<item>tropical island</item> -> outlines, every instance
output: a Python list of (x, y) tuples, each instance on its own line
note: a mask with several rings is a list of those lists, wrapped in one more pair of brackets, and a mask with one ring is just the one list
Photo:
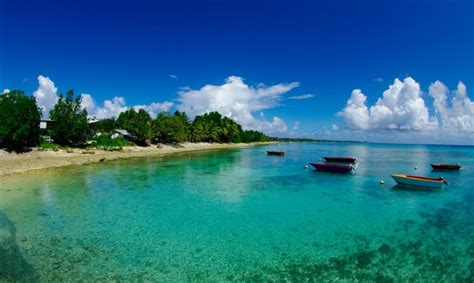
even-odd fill
[(153, 118), (146, 110), (133, 108), (121, 113), (117, 118), (98, 119), (88, 116), (87, 110), (81, 107), (81, 96), (75, 96), (73, 90), (61, 95), (49, 114), (49, 120), (41, 117), (42, 109), (38, 106), (34, 97), (26, 95), (23, 90), (13, 90), (0, 94), (0, 149), (5, 149), (1, 155), (0, 175), (23, 172), (38, 169), (96, 162), (125, 158), (164, 155), (174, 153), (203, 150), (241, 147), (258, 144), (295, 141), (301, 142), (318, 141), (311, 139), (274, 138), (256, 130), (245, 130), (235, 121), (216, 112), (212, 112), (197, 116), (191, 121), (186, 113), (177, 111), (173, 113), (162, 112)]
[[(42, 119), (41, 110), (37, 105), (35, 98), (27, 95), (22, 90), (13, 90), (0, 95), (0, 147), (17, 154), (0, 154), (3, 164), (0, 168), (0, 175), (13, 172), (20, 172), (35, 169), (94, 162), (121, 158), (160, 155), (178, 152), (235, 147), (259, 143), (266, 143), (276, 140), (258, 131), (244, 129), (235, 121), (216, 112), (207, 113), (196, 117), (191, 121), (185, 113), (177, 111), (173, 114), (162, 112), (154, 118), (143, 109), (130, 109), (121, 113), (118, 118), (97, 119), (88, 116), (87, 110), (81, 107), (81, 96), (75, 96), (73, 90), (61, 95), (49, 114), (49, 119)], [(33, 167), (30, 158), (35, 160)], [(54, 154), (48, 151), (59, 152)]]
[(49, 120), (42, 116), (42, 109), (38, 106), (34, 97), (26, 95), (23, 90), (11, 90), (0, 95), (0, 149), (6, 149), (0, 151), (0, 175), (23, 172), (38, 169), (90, 163), (134, 157), (159, 156), (176, 153), (203, 150), (233, 148), (276, 142), (341, 142), (339, 141), (310, 139), (306, 138), (289, 138), (271, 137), (259, 131), (243, 129), (241, 125), (217, 112), (212, 112), (197, 116), (192, 120), (183, 112), (161, 112), (155, 118), (143, 109), (130, 109), (123, 112), (116, 118), (97, 119), (88, 115), (87, 110), (81, 107), (81, 96), (75, 96), (73, 89), (61, 95), (49, 114)]

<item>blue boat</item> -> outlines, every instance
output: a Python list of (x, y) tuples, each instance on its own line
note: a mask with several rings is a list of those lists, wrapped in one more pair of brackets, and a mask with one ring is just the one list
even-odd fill
[(347, 173), (351, 172), (354, 168), (351, 164), (345, 165), (334, 164), (328, 163), (309, 163), (318, 170), (329, 171), (327, 172), (343, 173)]

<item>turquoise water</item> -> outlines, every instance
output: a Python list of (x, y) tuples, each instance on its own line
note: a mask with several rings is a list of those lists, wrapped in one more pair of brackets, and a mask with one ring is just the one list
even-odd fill
[[(348, 144), (290, 143), (260, 147), (184, 155), (172, 158), (128, 160), (46, 171), (0, 179), (0, 280), (41, 281), (131, 281), (280, 281), (331, 280), (392, 282), (399, 281), (471, 282), (474, 278), (474, 147), (466, 147)], [(351, 176), (304, 170), (304, 165), (326, 155), (346, 155), (359, 157), (358, 169)], [(446, 189), (435, 191), (424, 190), (418, 191), (395, 186), (390, 173), (407, 173), (437, 177), (442, 175), (451, 183)], [(453, 162), (464, 164), (460, 172), (431, 172), (430, 162)], [(266, 156), (267, 149), (285, 150), (286, 157)], [(378, 184), (383, 178), (385, 185)]]

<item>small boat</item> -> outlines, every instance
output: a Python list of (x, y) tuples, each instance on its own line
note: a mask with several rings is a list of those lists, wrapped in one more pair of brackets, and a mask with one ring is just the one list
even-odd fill
[(282, 151), (267, 151), (268, 156), (269, 155), (284, 156), (284, 152)]
[(458, 164), (431, 164), (432, 168), (435, 170), (460, 170), (461, 166)]
[(355, 163), (357, 159), (354, 157), (324, 157), (324, 158), (327, 162), (331, 162), (348, 163)]
[(418, 176), (399, 174), (394, 174), (390, 176), (399, 184), (403, 185), (416, 186), (434, 188), (441, 188), (444, 184), (448, 185), (447, 181), (442, 177), (436, 178), (432, 178), (428, 177)]
[(309, 163), (318, 170), (340, 173), (348, 173), (352, 171), (354, 169), (352, 165), (343, 165), (327, 163)]

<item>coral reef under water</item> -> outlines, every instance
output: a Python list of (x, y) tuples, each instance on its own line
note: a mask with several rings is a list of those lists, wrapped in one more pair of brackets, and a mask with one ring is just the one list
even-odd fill
[(24, 258), (17, 244), (16, 234), (16, 230), (14, 225), (2, 211), (0, 211), (0, 260), (1, 258), (0, 267), (0, 281), (10, 281), (14, 282), (19, 281), (35, 282), (39, 277), (33, 268)]

